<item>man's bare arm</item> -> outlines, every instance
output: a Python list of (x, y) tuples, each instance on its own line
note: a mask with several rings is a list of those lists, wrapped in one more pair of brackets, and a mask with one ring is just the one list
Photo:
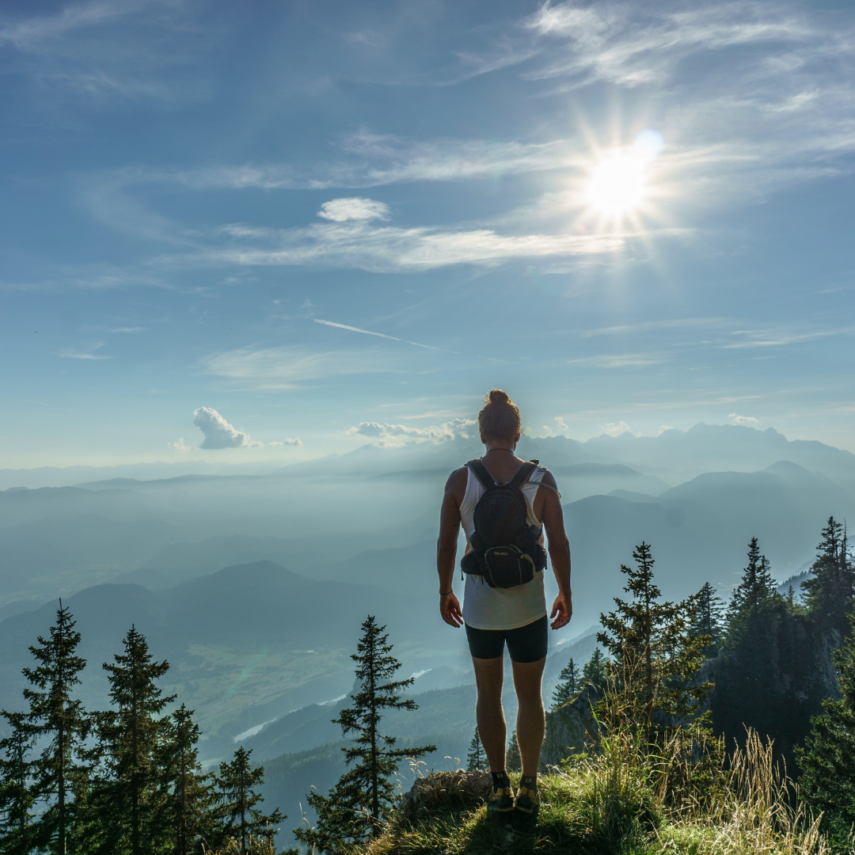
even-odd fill
[(456, 470), (449, 478), (445, 490), (441, 509), (439, 538), (437, 544), (437, 568), (439, 579), (440, 609), (443, 620), (451, 626), (458, 627), (463, 623), (462, 615), (459, 602), (453, 592), (452, 587), (456, 561), (457, 545), (461, 520), (459, 506), (461, 497), (465, 492), (467, 474), (465, 469)]
[(540, 492), (545, 493), (542, 517), (548, 541), (548, 550), (559, 591), (550, 616), (553, 620), (551, 625), (554, 630), (567, 625), (572, 617), (571, 568), (571, 556), (569, 543), (564, 526), (563, 512), (557, 492), (557, 485), (551, 473), (545, 473), (543, 483), (552, 488)]

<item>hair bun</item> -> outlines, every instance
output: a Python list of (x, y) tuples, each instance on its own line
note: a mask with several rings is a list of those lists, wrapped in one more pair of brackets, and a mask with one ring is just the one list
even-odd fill
[(491, 404), (507, 404), (510, 400), (510, 399), (506, 392), (500, 389), (494, 389), (490, 391), (488, 398)]

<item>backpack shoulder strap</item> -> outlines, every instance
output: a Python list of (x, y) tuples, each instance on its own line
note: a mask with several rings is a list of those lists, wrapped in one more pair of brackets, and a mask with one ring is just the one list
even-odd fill
[(466, 465), (474, 474), (485, 490), (489, 490), (498, 486), (483, 463), (480, 459), (475, 459), (468, 462)]
[(527, 481), (538, 464), (538, 461), (530, 461), (523, 463), (508, 485), (511, 489), (518, 489)]

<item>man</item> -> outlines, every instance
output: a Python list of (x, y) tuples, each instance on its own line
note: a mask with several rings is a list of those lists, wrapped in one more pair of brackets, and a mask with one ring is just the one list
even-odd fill
[[(441, 616), (452, 627), (465, 626), (476, 677), (477, 695), (476, 715), (478, 730), (493, 776), (493, 787), (488, 803), (488, 811), (502, 814), (516, 809), (532, 815), (538, 807), (537, 775), (545, 728), (542, 683), (547, 647), (547, 615), (542, 566), (532, 573), (529, 581), (509, 587), (494, 586), (483, 556), (483, 539), (475, 526), (475, 510), (488, 488), (526, 478), (518, 487), (525, 499), (526, 521), (539, 540), (528, 552), (542, 551), (541, 525), (546, 527), (550, 557), (559, 592), (551, 611), (553, 631), (566, 626), (572, 615), (570, 580), (570, 551), (555, 479), (545, 468), (527, 466), (514, 452), (522, 431), (519, 410), (502, 390), (491, 390), (478, 417), (481, 440), (487, 449), (479, 464), (476, 460), (452, 473), (447, 482), (442, 505), (437, 554)], [(503, 679), (503, 652), (506, 643), (510, 654), (515, 688), (519, 704), (516, 730), (522, 765), (520, 787), (515, 799), (505, 765), (507, 734), (501, 699)], [(463, 611), (452, 589), (459, 530), (462, 523), (468, 540), (463, 563), (467, 570)], [(479, 548), (472, 557), (474, 539)], [(484, 504), (478, 524), (484, 521)]]

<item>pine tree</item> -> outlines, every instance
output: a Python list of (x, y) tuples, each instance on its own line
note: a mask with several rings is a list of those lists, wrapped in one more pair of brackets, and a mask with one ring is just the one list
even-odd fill
[(315, 828), (295, 830), (295, 836), (304, 843), (326, 852), (337, 853), (346, 849), (348, 843), (360, 843), (378, 834), (393, 805), (394, 787), (390, 780), (403, 758), (416, 758), (435, 750), (435, 746), (400, 749), (394, 748), (397, 739), (380, 734), (379, 725), (384, 709), (416, 710), (418, 705), (411, 699), (402, 699), (401, 692), (413, 683), (413, 679), (395, 681), (391, 679), (401, 664), (394, 656), (384, 626), (378, 626), (372, 615), (362, 625), (362, 634), (357, 650), (351, 657), (357, 664), (356, 673), (359, 689), (352, 697), (352, 707), (343, 710), (334, 722), (341, 725), (344, 737), (353, 734), (353, 743), (343, 749), (349, 769), (325, 797), (317, 793), (308, 794), (307, 799), (318, 815)]
[(834, 658), (842, 698), (838, 700), (827, 699), (823, 703), (823, 714), (812, 719), (813, 728), (802, 749), (796, 748), (797, 759), (802, 773), (799, 781), (801, 797), (818, 811), (823, 811), (826, 828), (843, 844), (855, 820), (855, 639), (855, 613), (851, 613), (849, 619), (852, 632), (841, 649), (835, 652)]
[(521, 772), (522, 764), (516, 731), (512, 731), (508, 744), (506, 752), (506, 761), (505, 766), (508, 771)]
[(257, 807), (264, 800), (256, 790), (264, 783), (264, 767), (253, 768), (250, 759), (251, 751), (240, 746), (235, 753), (232, 762), (221, 764), (215, 785), (217, 790), (219, 803), (217, 811), (218, 823), (217, 838), (221, 843), (231, 838), (238, 843), (240, 855), (247, 855), (250, 851), (250, 843), (252, 839), (272, 842), (276, 835), (279, 825), (287, 818), (277, 809), (267, 816)]
[[(604, 629), (596, 638), (611, 653), (612, 663), (610, 669), (622, 696), (622, 703), (631, 723), (640, 725), (645, 743), (660, 743), (684, 721), (692, 721), (700, 704), (712, 688), (711, 683), (699, 683), (696, 678), (703, 663), (703, 651), (710, 638), (691, 634), (691, 626), (696, 618), (698, 594), (680, 603), (660, 602), (661, 592), (652, 579), (654, 561), (648, 544), (642, 542), (633, 552), (636, 568), (620, 567), (627, 579), (624, 590), (633, 596), (629, 602), (615, 597), (616, 610), (599, 618)], [(707, 723), (702, 716), (697, 723), (702, 727)]]
[(781, 651), (781, 639), (785, 632), (784, 622), (789, 614), (785, 601), (776, 591), (767, 560), (760, 552), (757, 538), (752, 538), (749, 545), (747, 565), (728, 605), (724, 649), (717, 672), (717, 684), (713, 704), (713, 715), (717, 728), (730, 738), (743, 739), (746, 726), (775, 737), (778, 745), (788, 749), (791, 740), (783, 735), (794, 728), (784, 720), (800, 716), (797, 686), (786, 686)]
[(26, 727), (23, 714), (3, 711), (2, 715), (11, 727), (12, 734), (0, 741), (0, 835), (0, 850), (6, 855), (28, 855), (33, 851), (34, 845), (32, 809), (35, 801), (31, 787), (33, 764), (28, 757), (33, 741), (31, 730)]
[(710, 640), (704, 651), (705, 656), (714, 657), (718, 654), (723, 628), (723, 617), (724, 607), (722, 601), (711, 584), (706, 582), (697, 595), (697, 602), (696, 615), (691, 627), (692, 634), (696, 636), (708, 636)]
[(210, 829), (210, 811), (213, 805), (213, 794), (209, 776), (202, 774), (197, 747), (200, 733), (198, 725), (192, 720), (193, 713), (183, 705), (172, 714), (162, 751), (162, 762), (168, 787), (162, 817), (172, 843), (171, 852), (175, 855), (187, 855), (203, 852), (203, 842)]
[(753, 537), (749, 543), (748, 562), (739, 585), (735, 589), (728, 607), (727, 613), (729, 628), (733, 625), (734, 620), (743, 618), (747, 615), (755, 614), (765, 606), (775, 595), (776, 586), (772, 577), (768, 560), (760, 552), (757, 538)]
[(553, 693), (552, 702), (552, 711), (574, 699), (581, 689), (581, 683), (579, 671), (572, 658), (569, 662), (561, 671), (559, 677), (559, 681)]
[(590, 659), (583, 668), (582, 675), (583, 683), (592, 685), (598, 691), (602, 690), (605, 686), (607, 678), (606, 665), (606, 660), (600, 648), (596, 647)]
[(487, 764), (487, 760), (480, 738), (477, 727), (471, 740), (467, 757), (467, 771), (471, 772), (481, 770), (485, 768)]
[(164, 745), (170, 730), (169, 718), (161, 715), (165, 707), (174, 700), (175, 696), (164, 697), (156, 682), (169, 671), (168, 661), (157, 662), (152, 659), (145, 637), (132, 626), (123, 641), (124, 653), (115, 656), (115, 664), (103, 664), (110, 683), (110, 696), (114, 709), (97, 714), (100, 768), (100, 777), (91, 794), (94, 825), (98, 830), (99, 841), (92, 847), (98, 853), (128, 853), (132, 855), (150, 855), (158, 850), (167, 837), (164, 819), (168, 776), (162, 762)]
[(822, 531), (822, 539), (817, 548), (817, 557), (811, 568), (813, 576), (802, 583), (809, 615), (822, 626), (837, 630), (842, 638), (849, 630), (848, 615), (852, 608), (855, 591), (855, 568), (848, 549), (848, 536), (845, 527), (830, 517), (826, 526)]
[(34, 793), (46, 805), (36, 824), (36, 839), (53, 853), (64, 855), (68, 851), (75, 821), (73, 791), (80, 778), (87, 774), (80, 762), (80, 751), (89, 729), (89, 720), (80, 701), (72, 697), (73, 690), (80, 682), (79, 675), (87, 663), (75, 653), (81, 638), (69, 609), (60, 603), (55, 626), (51, 627), (49, 640), (39, 636), (37, 645), (29, 647), (37, 663), (35, 667), (22, 669), (30, 685), (24, 689), (24, 697), (29, 706), (25, 728), (34, 739), (45, 746), (34, 764)]

